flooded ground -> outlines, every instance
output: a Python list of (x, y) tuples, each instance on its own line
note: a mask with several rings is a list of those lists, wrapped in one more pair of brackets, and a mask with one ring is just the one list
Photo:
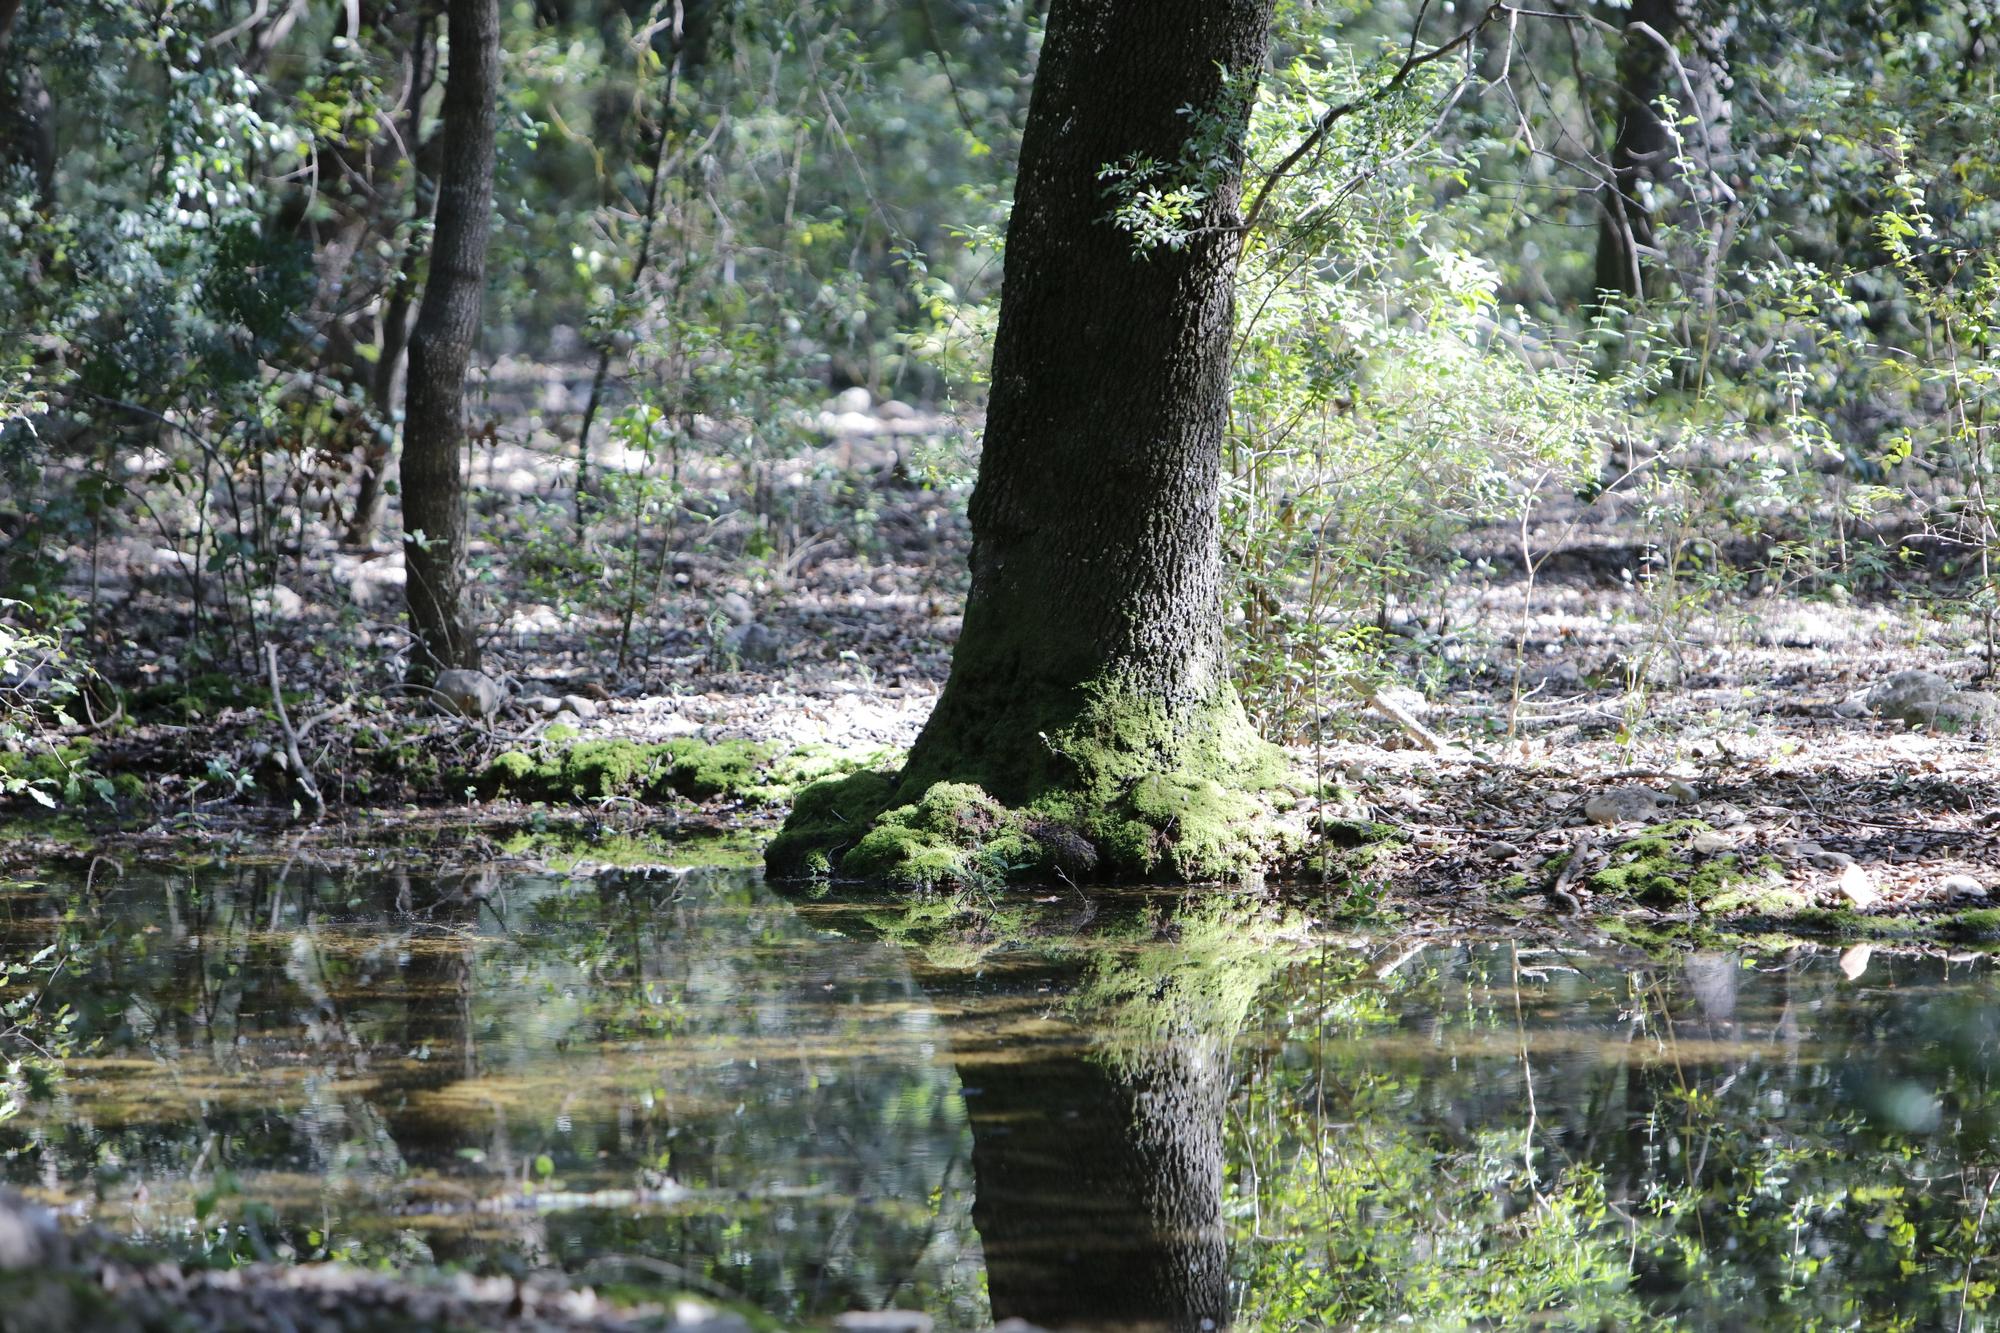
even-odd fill
[(0, 1127), (0, 1176), (80, 1219), (211, 1262), (270, 1257), (513, 1271), (557, 1267), (611, 1291), (693, 1290), (801, 1325), (857, 1309), (919, 1308), (955, 1330), (1017, 1316), (1048, 1327), (1358, 1326), (1992, 1327), (2000, 1154), (2000, 1000), (1988, 960), (1778, 947), (1652, 957), (1581, 936), (1531, 940), (1391, 929), (1351, 935), (1270, 904), (1235, 897), (977, 898), (927, 902), (781, 897), (743, 868), (426, 874), (417, 863), (364, 870), (255, 859), (182, 867), (82, 863), (0, 892), (0, 952), (19, 960), (53, 943), (51, 1005), (74, 1005), (84, 1045), (52, 1097)]

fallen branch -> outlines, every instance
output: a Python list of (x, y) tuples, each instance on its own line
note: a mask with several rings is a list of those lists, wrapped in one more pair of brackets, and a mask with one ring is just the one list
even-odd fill
[(265, 652), (268, 679), (275, 710), (283, 735), (288, 766), (299, 789), (310, 803), (315, 821), (325, 814), (325, 801), (301, 755), (299, 736), (291, 724), (283, 698), (275, 644), (266, 641)]
[(1394, 722), (1426, 749), (1437, 754), (1452, 753), (1455, 748), (1451, 743), (1429, 730), (1410, 713), (1378, 692), (1369, 693), (1367, 705)]

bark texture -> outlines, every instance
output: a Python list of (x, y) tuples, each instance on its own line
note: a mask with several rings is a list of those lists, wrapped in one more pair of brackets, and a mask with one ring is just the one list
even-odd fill
[(479, 328), (493, 192), (499, 70), (499, 0), (451, 0), (448, 9), (449, 66), (443, 102), (436, 219), (427, 280), (409, 345), (404, 444), (401, 472), (407, 568), (406, 598), (415, 641), (411, 672), (422, 679), (448, 667), (477, 667), (480, 650), (465, 607), (466, 520), (464, 380)]
[[(1266, 60), (1272, 0), (1057, 0), (1052, 7), (1025, 130), (1007, 248), (987, 431), (971, 512), (974, 540), (970, 597), (948, 685), (899, 782), (906, 800), (939, 779), (975, 782), (1011, 805), (1088, 776), (1054, 739), (1083, 729), (1145, 768), (1174, 769), (1182, 741), (1246, 724), (1227, 678), (1223, 639), (1219, 491), (1227, 399), (1245, 97), (1232, 95), (1224, 73), (1253, 81)], [(1201, 168), (1202, 226), (1184, 248), (1140, 253), (1132, 236), (1114, 223), (1102, 169), (1138, 156), (1180, 164), (1206, 119), (1220, 118), (1225, 150)]]

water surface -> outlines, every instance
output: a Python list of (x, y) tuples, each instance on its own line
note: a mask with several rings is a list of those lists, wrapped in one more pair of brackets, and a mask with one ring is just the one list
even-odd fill
[(53, 942), (63, 963), (50, 1000), (75, 1005), (88, 1043), (54, 1098), (0, 1129), (4, 1178), (103, 1226), (218, 1261), (268, 1256), (571, 1271), (615, 1288), (693, 1288), (801, 1323), (891, 1305), (928, 1310), (946, 1330), (1012, 1317), (1088, 1328), (1413, 1326), (1989, 1328), (2000, 1146), (2000, 1000), (1987, 960), (1772, 948), (1653, 957), (1597, 941), (1334, 930), (1251, 899), (1060, 895), (933, 902), (779, 896), (746, 869), (659, 869), (584, 875), (331, 868), (255, 860), (173, 868), (93, 862), (0, 890), (0, 949), (21, 958)]

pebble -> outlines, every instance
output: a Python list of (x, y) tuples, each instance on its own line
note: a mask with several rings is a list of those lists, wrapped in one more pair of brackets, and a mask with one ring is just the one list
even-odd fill
[(591, 720), (596, 718), (600, 711), (597, 703), (581, 695), (571, 694), (562, 696), (559, 706), (559, 711), (568, 711), (581, 720)]
[(466, 717), (490, 717), (497, 713), (505, 697), (505, 690), (496, 680), (480, 671), (454, 668), (439, 672), (432, 685), (435, 694)]
[(1938, 886), (1939, 894), (1949, 898), (1958, 898), (1985, 899), (1988, 895), (1987, 889), (1975, 877), (1965, 874), (1953, 874), (1943, 879)]
[(1663, 799), (1661, 794), (1642, 787), (1621, 787), (1586, 798), (1583, 809), (1586, 819), (1594, 823), (1610, 826), (1622, 823), (1651, 822), (1658, 811)]

